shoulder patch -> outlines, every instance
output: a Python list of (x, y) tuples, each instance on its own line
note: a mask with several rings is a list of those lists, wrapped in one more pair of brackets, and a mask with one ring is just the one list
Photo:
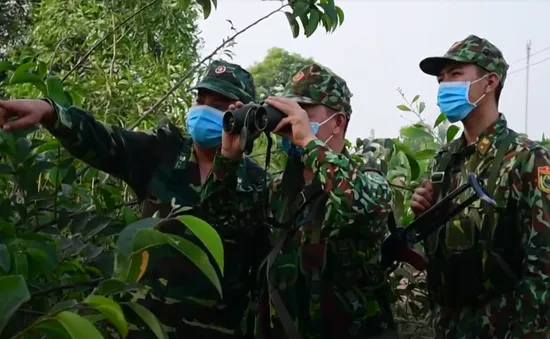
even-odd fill
[(544, 166), (538, 168), (537, 173), (538, 188), (543, 192), (546, 193), (550, 193), (550, 166)]
[(304, 78), (305, 74), (302, 72), (300, 72), (296, 74), (292, 79), (293, 82), (298, 82)]

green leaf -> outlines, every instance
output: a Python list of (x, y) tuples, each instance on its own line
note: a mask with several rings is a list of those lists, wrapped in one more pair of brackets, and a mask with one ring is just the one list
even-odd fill
[(421, 97), (419, 95), (415, 95), (412, 100), (412, 103), (414, 103)]
[(436, 153), (436, 150), (432, 149), (426, 149), (415, 153), (414, 156), (418, 161), (420, 161), (434, 158)]
[(336, 6), (335, 9), (338, 15), (339, 20), (339, 24), (342, 25), (344, 21), (344, 13), (342, 9), (340, 7)]
[(147, 309), (137, 303), (130, 302), (125, 304), (133, 310), (147, 325), (155, 335), (159, 339), (168, 339), (168, 335), (167, 335), (157, 317)]
[(407, 106), (403, 104), (399, 105), (398, 104), (397, 108), (402, 111), (411, 111), (411, 109)]
[(11, 275), (9, 276), (0, 277), (0, 334), (2, 332), (12, 316), (21, 305), (31, 299), (24, 277), (20, 275)]
[(315, 8), (310, 13), (307, 26), (305, 30), (305, 33), (306, 37), (310, 37), (315, 31), (319, 25), (320, 17), (319, 11)]
[(424, 102), (420, 102), (418, 106), (418, 113), (420, 114), (424, 111), (425, 107), (425, 103)]
[(338, 13), (337, 13), (335, 8), (329, 4), (323, 3), (319, 5), (323, 8), (323, 9), (325, 13), (331, 20), (334, 25), (332, 28), (333, 31), (336, 27), (338, 22)]
[(442, 122), (446, 120), (446, 118), (444, 114), (442, 113), (440, 113), (436, 120), (434, 124), (434, 128), (435, 128), (441, 124)]
[(297, 38), (299, 35), (299, 24), (295, 18), (291, 13), (287, 12), (285, 12), (285, 14), (290, 25), (291, 30), (292, 32), (293, 38)]
[(63, 86), (60, 80), (54, 77), (48, 77), (46, 80), (47, 92), (47, 96), (53, 100), (53, 101), (62, 106), (67, 107), (71, 104), (65, 94)]
[(85, 227), (82, 232), (87, 238), (91, 238), (99, 233), (109, 225), (111, 221), (111, 218), (104, 216), (95, 216), (88, 221)]
[(211, 0), (197, 0), (197, 2), (202, 8), (205, 21), (209, 16), (210, 16), (212, 8)]
[(175, 218), (187, 227), (205, 246), (214, 259), (223, 276), (224, 268), (224, 252), (222, 240), (219, 235), (213, 227), (203, 220), (191, 215), (183, 215)]
[(65, 329), (72, 339), (80, 339), (84, 338), (89, 339), (105, 339), (98, 330), (91, 322), (79, 315), (68, 311), (64, 311), (56, 315), (54, 319), (58, 321)]
[(148, 228), (152, 228), (162, 219), (156, 218), (147, 218), (138, 221), (125, 227), (120, 233), (116, 242), (116, 246), (119, 252), (126, 257), (129, 257), (132, 253), (132, 240), (136, 234), (139, 230)]
[(197, 266), (216, 288), (221, 297), (222, 295), (221, 285), (215, 270), (210, 261), (206, 253), (199, 247), (188, 240), (171, 234), (167, 234), (151, 229), (141, 229), (135, 236), (132, 243), (133, 255), (131, 256), (135, 256), (147, 249), (167, 244), (170, 245), (188, 258), (191, 262)]
[(128, 324), (125, 318), (122, 310), (120, 306), (115, 302), (111, 299), (98, 295), (89, 295), (84, 301), (84, 303), (88, 304), (99, 312), (109, 321), (114, 325), (120, 334), (125, 338), (128, 333)]
[(11, 266), (11, 257), (7, 247), (5, 244), (0, 244), (0, 267), (6, 274), (10, 272)]
[(396, 139), (393, 140), (393, 141), (395, 145), (396, 149), (404, 153), (409, 163), (411, 174), (411, 181), (417, 179), (420, 173), (420, 167), (417, 160), (415, 159), (414, 154), (410, 149), (408, 149), (410, 148), (400, 141)]
[(292, 16), (295, 18), (304, 15), (308, 12), (309, 8), (310, 7), (308, 3), (303, 1), (298, 1), (293, 8)]
[(8, 164), (4, 164), (0, 163), (0, 174), (13, 174), (14, 172), (13, 168), (9, 165)]
[(446, 136), (447, 140), (448, 143), (452, 141), (455, 137), (459, 131), (459, 127), (455, 125), (452, 125), (448, 128)]
[(16, 70), (12, 75), (9, 82), (9, 85), (22, 84), (28, 83), (33, 85), (41, 91), (43, 95), (47, 95), (47, 88), (42, 79), (39, 75), (33, 73), (27, 72), (36, 66), (34, 62), (29, 62), (19, 66)]
[(412, 125), (414, 126), (408, 126), (401, 129), (401, 135), (409, 139), (423, 139), (432, 140), (434, 139), (433, 135), (424, 128), (422, 126), (416, 125)]

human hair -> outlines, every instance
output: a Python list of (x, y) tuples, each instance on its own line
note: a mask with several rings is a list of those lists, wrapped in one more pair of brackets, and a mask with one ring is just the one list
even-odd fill
[[(499, 84), (495, 90), (495, 102), (498, 108), (498, 106), (500, 97), (502, 90), (503, 87), (502, 82), (499, 82)], [(476, 65), (476, 66), (478, 77), (482, 77), (490, 73), (490, 72), (485, 69), (481, 67)]]

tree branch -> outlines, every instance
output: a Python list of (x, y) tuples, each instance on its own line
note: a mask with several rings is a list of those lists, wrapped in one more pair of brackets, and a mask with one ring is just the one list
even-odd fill
[(202, 59), (199, 63), (187, 72), (186, 74), (179, 78), (175, 85), (162, 97), (137, 120), (129, 129), (132, 130), (138, 126), (144, 119), (158, 108), (182, 83), (195, 73), (198, 68), (206, 61), (213, 57), (217, 52), (223, 48), (229, 43), (235, 40), (238, 36), (242, 34), (259, 23), (267, 19), (289, 5), (285, 4), (275, 10), (260, 18), (254, 22), (250, 24), (241, 30), (236, 32), (233, 36), (226, 40), (220, 45), (211, 53), (207, 56)]
[(71, 288), (83, 286), (94, 286), (107, 278), (96, 278), (98, 279), (88, 280), (90, 281), (68, 284), (64, 284), (53, 286), (49, 288), (35, 292), (31, 294), (31, 300), (33, 299), (32, 298), (53, 292), (59, 290)]

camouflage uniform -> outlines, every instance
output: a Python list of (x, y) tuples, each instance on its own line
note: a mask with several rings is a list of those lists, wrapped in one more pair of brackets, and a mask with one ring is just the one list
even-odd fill
[[(376, 171), (367, 169), (351, 158), (345, 150), (342, 155), (335, 153), (323, 142), (317, 139), (305, 146), (301, 158), (295, 159), (313, 173), (313, 180), (302, 185), (303, 189), (293, 196), (288, 197), (285, 173), (270, 180), (268, 217), (274, 228), (274, 248), (268, 257), (263, 271), (259, 276), (262, 286), (259, 296), (259, 307), (256, 329), (257, 338), (344, 338), (365, 338), (385, 332), (393, 323), (388, 303), (385, 277), (376, 263), (377, 253), (387, 232), (387, 217), (392, 207), (392, 191), (384, 177)], [(284, 97), (297, 99), (300, 103), (321, 104), (350, 116), (352, 112), (350, 102), (351, 94), (344, 80), (322, 66), (315, 64), (302, 69), (286, 86)], [(207, 185), (214, 191), (226, 191), (228, 196), (235, 186), (225, 185), (226, 177), (232, 174), (238, 164), (218, 154), (214, 162), (214, 180)], [(296, 332), (285, 335), (282, 321), (286, 317)], [(310, 200), (316, 191), (323, 198)], [(293, 174), (302, 178), (303, 172)], [(275, 302), (284, 307), (274, 306)]]
[[(437, 338), (549, 338), (550, 296), (550, 153), (540, 145), (508, 128), (504, 115), (500, 114), (499, 118), (468, 147), (464, 136), (442, 147), (431, 167), (435, 198), (443, 196), (465, 182), (466, 172), (475, 172), (483, 181), (488, 193), (498, 204), (493, 208), (479, 201), (473, 204), (446, 226), (430, 236), (424, 245), (430, 262), (427, 272), (429, 293), (439, 308), (435, 323)], [(420, 67), (426, 73), (436, 75), (450, 62), (472, 63), (490, 72), (496, 73), (503, 84), (508, 67), (499, 49), (485, 39), (470, 34), (465, 40), (455, 43), (443, 58), (428, 58), (421, 62)]]
[[(111, 174), (127, 182), (135, 192), (140, 201), (144, 201), (143, 216), (150, 216), (158, 210), (163, 218), (171, 211), (170, 202), (174, 197), (177, 205), (194, 207), (192, 213), (208, 222), (216, 228), (224, 242), (226, 268), (222, 282), (224, 299), (220, 301), (215, 289), (197, 268), (174, 251), (168, 253), (166, 248), (159, 248), (151, 252), (147, 270), (140, 282), (151, 287), (151, 293), (142, 303), (152, 311), (168, 328), (171, 337), (202, 338), (235, 338), (244, 337), (244, 323), (249, 301), (250, 278), (249, 273), (251, 266), (256, 265), (265, 253), (255, 253), (255, 248), (265, 251), (269, 249), (269, 241), (267, 233), (262, 239), (259, 230), (250, 218), (253, 206), (243, 205), (238, 214), (221, 208), (219, 202), (228, 197), (215, 197), (202, 190), (199, 170), (192, 139), (183, 135), (173, 124), (162, 124), (154, 133), (129, 131), (96, 121), (91, 114), (75, 107), (55, 107), (58, 117), (54, 126), (47, 127), (72, 155), (103, 171)], [(233, 99), (248, 102), (254, 100), (255, 93), (252, 76), (239, 66), (222, 61), (214, 61), (205, 77), (195, 88), (206, 88)], [(248, 186), (259, 185), (265, 180), (265, 171), (248, 158), (244, 158), (238, 165), (236, 176), (239, 180), (238, 192), (231, 197), (236, 202), (248, 194)], [(127, 337), (147, 338), (145, 333), (132, 333)], [(164, 229), (164, 231), (182, 235), (182, 226), (176, 230)]]

